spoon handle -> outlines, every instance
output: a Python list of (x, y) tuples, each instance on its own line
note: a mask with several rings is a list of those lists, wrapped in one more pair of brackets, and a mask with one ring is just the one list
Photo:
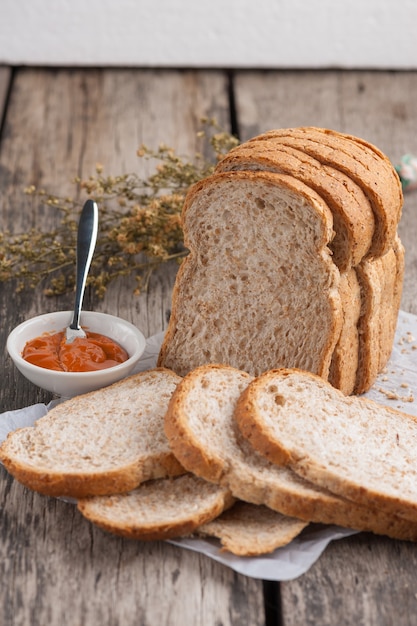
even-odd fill
[(96, 203), (91, 200), (87, 200), (81, 212), (78, 228), (77, 241), (76, 272), (76, 286), (73, 321), (70, 325), (70, 329), (79, 330), (80, 328), (79, 321), (86, 283), (88, 273), (96, 244), (98, 229), (98, 208)]

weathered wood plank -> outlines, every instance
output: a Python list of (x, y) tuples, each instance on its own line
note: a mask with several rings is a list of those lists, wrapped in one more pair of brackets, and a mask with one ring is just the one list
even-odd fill
[[(414, 104), (417, 93), (417, 73), (367, 72), (330, 72), (238, 72), (235, 78), (237, 116), (243, 140), (269, 129), (306, 125), (324, 126), (361, 136), (378, 145), (395, 164), (405, 152), (417, 154), (417, 137), (415, 133), (417, 118)], [(335, 624), (346, 626), (356, 623), (368, 626), (412, 625), (417, 607), (415, 592), (415, 577), (417, 550), (415, 545), (366, 535), (361, 535), (333, 543), (309, 572), (295, 581), (280, 585), (284, 626), (294, 626), (299, 624), (329, 626)], [(417, 222), (416, 215), (417, 193), (410, 192), (406, 197), (399, 233), (406, 248), (406, 272), (402, 308), (417, 314)]]
[(417, 602), (415, 588), (415, 569), (417, 565), (417, 552), (414, 546), (404, 542), (386, 541), (364, 533), (351, 538), (330, 544), (324, 555), (307, 574), (292, 582), (281, 585), (281, 599), (284, 613), (283, 622), (284, 626), (306, 626), (327, 625), (350, 626), (354, 624), (366, 626), (388, 626), (392, 625), (413, 626), (417, 609)]
[[(129, 172), (144, 174), (153, 170), (154, 165), (136, 156), (137, 149), (143, 143), (155, 148), (161, 143), (171, 146), (180, 154), (192, 156), (199, 147), (196, 135), (202, 116), (214, 116), (227, 128), (228, 121), (227, 80), (223, 74), (207, 72), (169, 72), (122, 70), (71, 71), (22, 69), (17, 74), (7, 114), (1, 160), (3, 182), (7, 183), (7, 195), (2, 197), (0, 208), (12, 205), (21, 209), (9, 218), (9, 225), (17, 230), (44, 220), (47, 224), (50, 216), (32, 206), (31, 201), (22, 197), (22, 189), (29, 184), (47, 187), (48, 191), (62, 195), (74, 195), (76, 188), (72, 181), (75, 176), (87, 177), (95, 172), (96, 163), (104, 164), (104, 174), (119, 174)], [(30, 224), (26, 210), (30, 212)]]
[[(0, 591), (0, 622), (3, 626), (34, 625), (121, 625), (146, 624), (241, 625), (256, 626), (264, 623), (262, 582), (236, 575), (231, 570), (197, 554), (162, 543), (146, 544), (118, 539), (93, 528), (70, 504), (33, 494), (16, 483), (0, 469), (0, 515), (2, 534), (0, 549), (1, 586)], [(9, 102), (0, 152), (0, 213), (3, 227), (24, 229), (30, 226), (49, 227), (54, 219), (49, 210), (39, 208), (23, 195), (23, 188), (31, 182), (60, 194), (72, 193), (71, 179), (76, 174), (85, 177), (94, 172), (96, 162), (104, 163), (109, 174), (141, 170), (135, 151), (143, 141), (152, 147), (164, 142), (184, 154), (192, 155), (196, 148), (196, 133), (201, 116), (215, 116), (225, 126), (228, 122), (227, 80), (221, 72), (192, 72), (37, 70), (18, 70)], [(175, 271), (173, 267), (155, 273), (149, 292), (133, 297), (133, 284), (123, 280), (112, 287), (103, 302), (88, 294), (87, 306), (125, 317), (142, 328), (146, 335), (161, 331), (166, 323)], [(71, 307), (72, 297), (48, 299), (41, 293), (13, 295), (6, 284), (0, 287), (1, 339), (3, 347), (8, 332), (24, 318), (53, 309)], [(12, 367), (3, 349), (1, 357), (2, 385), (0, 390), (1, 410), (11, 409), (49, 398), (24, 381)]]
[(11, 68), (4, 66), (0, 66), (0, 121), (2, 120), (7, 102), (7, 95), (12, 74)]
[(12, 78), (12, 71), (10, 67), (0, 66), (0, 120), (2, 120), (4, 113), (6, 109), (7, 101), (7, 96), (9, 89), (10, 82)]
[[(31, 226), (50, 228), (54, 222), (54, 209), (38, 205), (22, 192), (27, 185), (33, 184), (59, 195), (73, 195), (77, 190), (72, 181), (75, 175), (85, 178), (95, 173), (96, 162), (104, 164), (106, 173), (115, 175), (132, 171), (140, 175), (153, 170), (155, 165), (136, 156), (137, 149), (142, 142), (156, 148), (162, 142), (175, 148), (179, 153), (192, 156), (199, 147), (196, 135), (201, 117), (215, 115), (221, 124), (228, 126), (227, 80), (223, 74), (215, 73), (182, 72), (178, 73), (128, 70), (88, 71), (21, 70), (17, 74), (6, 120), (0, 160), (2, 192), (0, 199), (2, 227), (19, 232), (27, 230)], [(176, 269), (175, 264), (155, 274), (149, 292), (137, 297), (133, 296), (134, 282), (122, 280), (111, 288), (104, 301), (99, 301), (88, 293), (85, 305), (124, 316), (141, 328), (146, 336), (161, 331), (166, 323), (166, 311), (170, 306), (171, 289)], [(2, 332), (6, 333), (20, 320), (27, 316), (72, 305), (72, 298), (48, 299), (38, 292), (28, 298), (23, 294), (17, 298), (14, 312), (6, 312)], [(4, 308), (8, 303), (7, 286), (0, 285), (0, 289), (5, 295)]]
[(1, 543), (2, 601), (0, 612), (2, 626), (26, 626), (97, 624), (121, 625), (154, 624), (193, 624), (202, 625), (231, 624), (252, 626), (261, 623), (262, 605), (255, 581), (231, 574), (230, 570), (188, 551), (177, 548), (166, 543), (126, 541), (99, 530), (86, 522), (71, 504), (43, 497), (28, 491), (9, 478), (1, 467), (1, 495), (2, 505), (0, 515), (3, 539)]

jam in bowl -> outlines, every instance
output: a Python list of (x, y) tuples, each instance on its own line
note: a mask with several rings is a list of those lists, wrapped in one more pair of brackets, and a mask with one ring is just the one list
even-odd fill
[[(59, 311), (38, 316), (30, 319), (17, 326), (10, 334), (7, 340), (7, 350), (18, 370), (30, 381), (40, 387), (60, 396), (71, 397), (109, 385), (129, 375), (137, 364), (146, 347), (146, 340), (142, 332), (132, 324), (118, 317), (98, 312), (83, 311), (81, 315), (81, 325), (87, 333), (87, 340), (74, 339), (73, 346), (65, 344), (65, 330), (72, 316), (72, 311)], [(25, 351), (33, 354), (24, 356)]]

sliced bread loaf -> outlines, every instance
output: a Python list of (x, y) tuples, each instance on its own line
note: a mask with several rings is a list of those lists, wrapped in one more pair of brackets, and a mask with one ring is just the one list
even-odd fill
[(310, 188), (290, 176), (266, 172), (237, 172), (216, 174), (196, 184), (187, 196), (183, 211), (184, 244), (191, 250), (177, 274), (172, 301), (172, 314), (159, 356), (158, 365), (167, 367), (182, 375), (204, 363), (225, 363), (255, 375), (273, 367), (290, 365), (310, 370), (327, 378), (332, 355), (341, 331), (342, 315), (339, 288), (340, 273), (332, 260), (328, 245), (333, 235), (333, 221), (331, 212), (321, 198)]
[(235, 416), (242, 432), (255, 448), (276, 464), (287, 466), (306, 479), (317, 485), (352, 501), (412, 520), (414, 524), (417, 520), (417, 420), (411, 416), (358, 397), (346, 397), (322, 379), (309, 373), (296, 370), (277, 370), (265, 373), (250, 384), (239, 399)]
[(212, 536), (220, 539), (223, 549), (239, 556), (254, 556), (271, 552), (290, 543), (308, 524), (300, 520), (283, 515), (264, 506), (238, 501), (229, 509), (224, 512), (217, 518), (197, 528), (196, 534), (202, 536)]
[[(271, 171), (289, 173), (316, 190), (326, 202), (333, 214), (335, 237), (329, 245), (333, 253), (333, 259), (341, 271), (340, 290), (343, 320), (341, 333), (333, 354), (329, 374), (329, 381), (347, 395), (366, 392), (375, 381), (377, 375), (385, 366), (391, 352), (399, 306), (404, 265), (403, 261), (404, 251), (396, 233), (391, 248), (381, 256), (365, 256), (372, 243), (374, 231), (374, 220), (368, 199), (356, 183), (346, 174), (321, 162), (300, 150), (284, 144), (286, 134), (297, 137), (310, 138), (325, 144), (339, 138), (341, 156), (348, 145), (354, 154), (360, 149), (376, 179), (380, 176), (380, 162), (388, 159), (378, 150), (363, 140), (331, 131), (313, 128), (301, 128), (271, 131), (238, 146), (227, 154), (217, 165), (216, 171)], [(388, 164), (388, 170), (393, 168)]]
[(227, 366), (210, 365), (197, 368), (183, 379), (172, 396), (165, 419), (165, 431), (174, 453), (185, 468), (199, 476), (228, 488), (237, 499), (256, 504), (262, 504), (285, 515), (308, 521), (336, 524), (361, 530), (366, 530), (402, 539), (417, 539), (417, 525), (391, 515), (387, 515), (367, 506), (357, 505), (346, 499), (336, 496), (325, 489), (318, 487), (299, 476), (290, 469), (276, 465), (257, 452), (242, 435), (233, 416), (238, 399), (253, 379), (247, 374)]
[(233, 504), (234, 500), (228, 489), (208, 482), (188, 474), (176, 478), (152, 480), (127, 493), (86, 498), (78, 501), (78, 509), (87, 519), (104, 530), (132, 539), (149, 540), (162, 540), (189, 535), (202, 525), (219, 516), (222, 512)]
[(154, 369), (134, 375), (106, 388), (73, 398), (53, 408), (48, 414), (37, 421), (34, 427), (23, 428), (10, 433), (0, 448), (0, 458), (9, 472), (20, 482), (31, 489), (50, 496), (67, 496), (77, 498), (93, 495), (118, 493), (132, 489), (147, 479), (183, 474), (184, 470), (171, 452), (163, 430), (163, 421), (170, 397), (180, 380), (179, 376), (166, 369)]

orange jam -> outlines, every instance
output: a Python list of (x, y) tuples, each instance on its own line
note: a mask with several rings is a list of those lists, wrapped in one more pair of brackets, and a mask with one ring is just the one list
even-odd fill
[(45, 334), (27, 342), (21, 355), (26, 361), (43, 368), (71, 372), (85, 372), (105, 369), (119, 364), (127, 360), (129, 356), (121, 346), (111, 339), (101, 334), (86, 331), (86, 338), (76, 338), (70, 343), (66, 343), (65, 331), (52, 334)]

